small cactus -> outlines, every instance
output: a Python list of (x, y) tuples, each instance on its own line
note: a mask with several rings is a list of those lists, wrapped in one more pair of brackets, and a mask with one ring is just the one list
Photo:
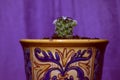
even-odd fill
[(53, 24), (55, 24), (55, 33), (59, 36), (57, 37), (66, 38), (70, 38), (73, 34), (73, 27), (77, 25), (77, 21), (72, 19), (73, 18), (67, 17), (61, 17), (57, 18), (56, 20), (54, 20)]

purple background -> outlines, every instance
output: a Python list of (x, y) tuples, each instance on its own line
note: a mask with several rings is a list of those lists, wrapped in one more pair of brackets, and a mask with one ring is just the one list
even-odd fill
[(110, 42), (107, 48), (105, 56), (103, 77), (102, 80), (119, 80), (120, 78), (120, 36), (120, 0), (0, 0), (0, 80), (25, 80), (24, 64), (22, 47), (21, 46), (19, 42), (20, 39), (25, 38), (39, 38), (48, 37), (52, 35), (54, 30), (54, 26), (52, 23), (54, 19), (60, 16), (70, 16), (78, 21), (78, 25), (76, 26), (74, 30), (74, 34), (77, 34), (82, 36), (95, 37), (104, 38), (109, 40)]

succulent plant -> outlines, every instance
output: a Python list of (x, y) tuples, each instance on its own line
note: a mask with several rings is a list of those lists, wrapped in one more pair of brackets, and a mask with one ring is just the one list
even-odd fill
[(53, 24), (55, 24), (55, 35), (56, 33), (58, 37), (65, 38), (70, 38), (73, 34), (73, 27), (77, 25), (77, 21), (72, 19), (73, 18), (67, 17), (63, 17), (65, 16), (61, 17), (60, 17), (55, 20), (54, 20)]

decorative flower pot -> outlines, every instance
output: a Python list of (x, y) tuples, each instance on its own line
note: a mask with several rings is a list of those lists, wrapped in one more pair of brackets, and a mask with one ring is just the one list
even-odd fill
[(23, 39), (20, 41), (23, 47), (24, 53), (25, 64), (25, 68), (27, 80), (101, 80), (103, 61), (105, 49), (108, 42), (107, 40), (97, 39), (77, 39), (79, 40), (73, 39), (66, 39), (62, 40), (56, 39), (50, 40), (44, 39), (38, 40), (40, 39)]

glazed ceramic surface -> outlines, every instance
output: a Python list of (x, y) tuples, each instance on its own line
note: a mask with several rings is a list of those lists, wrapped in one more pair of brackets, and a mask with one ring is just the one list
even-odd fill
[(24, 39), (20, 41), (22, 45), (24, 50), (25, 66), (27, 80), (99, 80), (101, 79), (102, 69), (102, 64), (104, 56), (104, 52), (107, 44), (109, 42), (106, 40), (101, 40), (97, 39), (89, 40), (85, 39), (87, 40), (41, 40), (33, 39), (35, 40), (28, 39)]

